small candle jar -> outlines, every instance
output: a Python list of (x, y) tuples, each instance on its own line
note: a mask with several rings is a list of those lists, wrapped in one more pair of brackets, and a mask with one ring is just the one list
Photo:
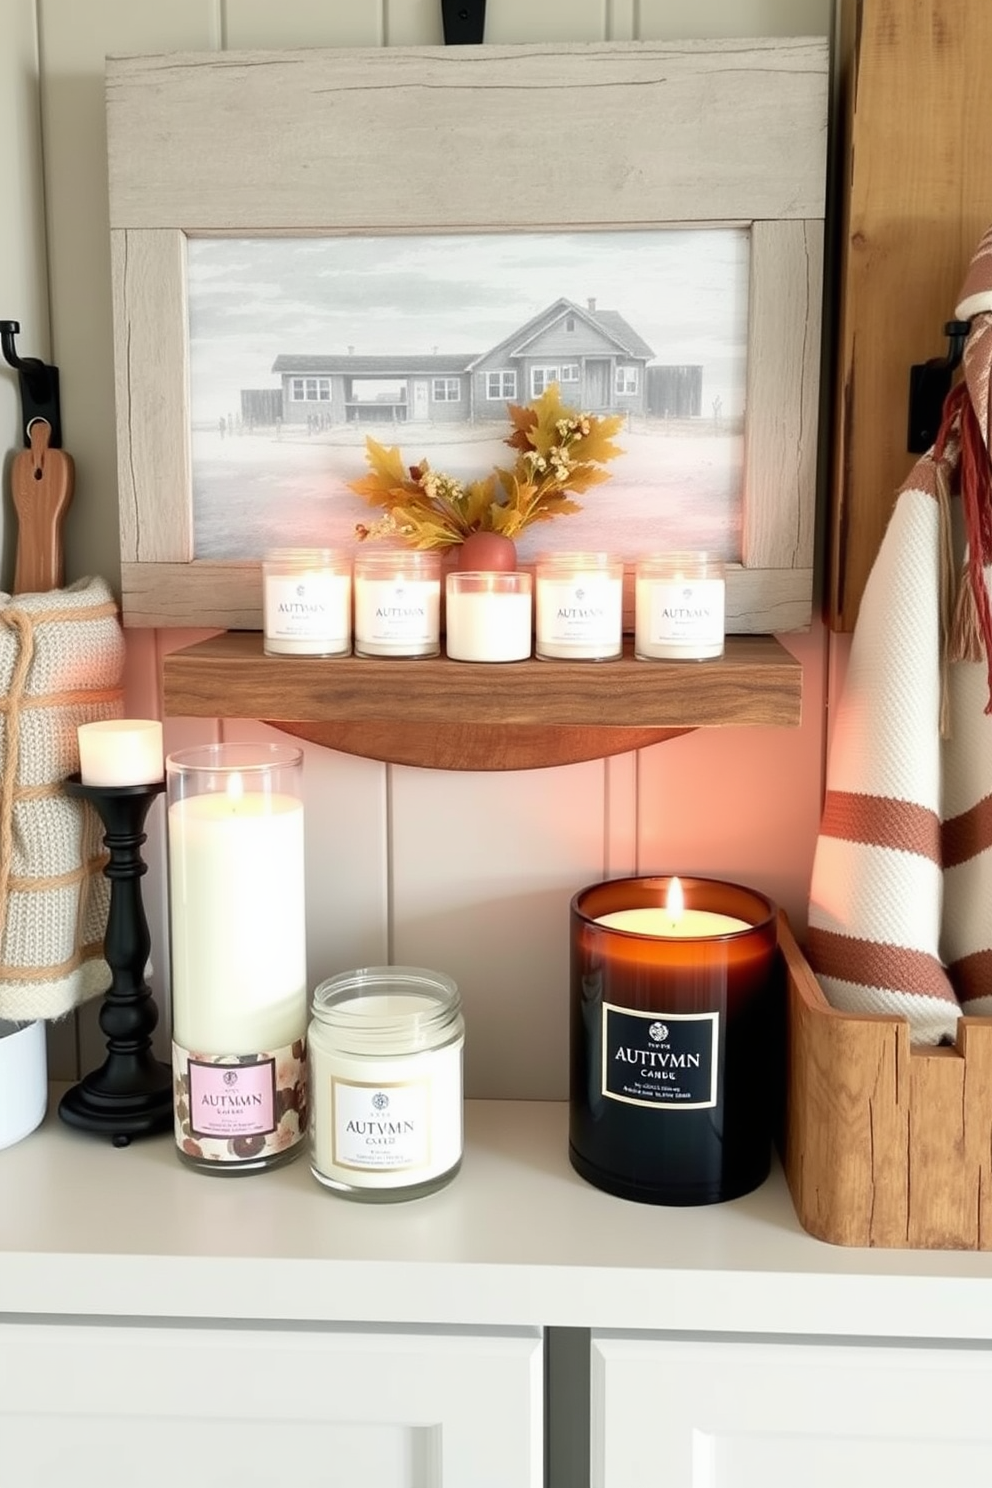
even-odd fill
[(519, 572), (457, 571), (448, 574), (446, 581), (446, 654), (453, 660), (473, 662), (510, 662), (529, 658), (531, 654), (533, 580), (531, 574)]
[(535, 655), (540, 659), (605, 660), (620, 657), (622, 650), (622, 606), (623, 566), (621, 561), (603, 553), (561, 553), (540, 556), (536, 564), (536, 622)]
[(459, 991), (451, 977), (416, 967), (384, 966), (345, 972), (322, 982), (314, 993), (309, 1033), (311, 1169), (318, 1181), (346, 1196), (365, 1201), (391, 1201), (416, 1198), (440, 1189), (456, 1175), (462, 1159), (462, 1059), (464, 1029)]
[[(746, 886), (699, 878), (644, 877), (607, 881), (579, 891), (571, 903), (571, 1020), (570, 1161), (591, 1184), (626, 1199), (665, 1205), (702, 1205), (731, 1199), (753, 1190), (769, 1173), (774, 1099), (782, 1074), (774, 1017), (777, 977), (777, 912), (770, 899)], [(670, 909), (676, 884), (683, 895), (684, 908)]]
[(173, 753), (166, 762), (176, 1146), (182, 1160), (208, 1172), (247, 1172), (271, 1167), (298, 1155), (306, 1132), (306, 1036), (307, 1008), (302, 751), (295, 746), (232, 743), (198, 747)]
[(676, 552), (642, 558), (636, 565), (635, 590), (635, 655), (638, 659), (699, 660), (720, 657), (724, 652), (725, 612), (725, 585), (723, 563), (706, 552)]
[(284, 549), (272, 550), (265, 556), (262, 566), (263, 581), (264, 653), (270, 655), (340, 656), (351, 653), (351, 559), (349, 554), (333, 549)]
[(430, 657), (440, 654), (440, 557), (436, 552), (404, 549), (364, 549), (354, 558), (354, 650), (357, 655), (369, 657)]

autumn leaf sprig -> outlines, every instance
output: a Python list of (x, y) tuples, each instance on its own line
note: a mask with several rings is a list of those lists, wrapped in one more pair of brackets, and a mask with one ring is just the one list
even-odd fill
[(562, 404), (558, 385), (553, 383), (528, 406), (507, 405), (514, 432), (503, 442), (518, 452), (512, 468), (495, 467), (489, 475), (466, 484), (431, 467), (426, 459), (407, 468), (397, 447), (386, 448), (369, 436), (366, 440), (366, 458), (371, 472), (348, 486), (371, 505), (383, 509), (386, 515), (374, 522), (355, 526), (358, 539), (392, 537), (420, 549), (441, 549), (458, 545), (474, 532), (490, 531), (514, 540), (529, 525), (582, 509), (567, 493), (580, 494), (610, 478), (604, 466), (624, 451), (612, 441), (624, 418), (578, 412)]

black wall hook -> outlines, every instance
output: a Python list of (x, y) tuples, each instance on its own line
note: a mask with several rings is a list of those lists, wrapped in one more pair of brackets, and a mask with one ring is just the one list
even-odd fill
[(909, 411), (907, 439), (907, 448), (910, 453), (923, 453), (934, 443), (941, 424), (944, 400), (951, 388), (954, 371), (960, 363), (971, 321), (950, 320), (944, 324), (944, 333), (949, 339), (947, 357), (930, 359), (926, 363), (913, 365), (910, 370)]
[(444, 45), (463, 44), (481, 44), (484, 39), (486, 0), (441, 0)]
[(14, 336), (20, 333), (19, 321), (0, 321), (0, 347), (4, 360), (18, 372), (22, 407), (22, 432), (25, 447), (30, 447), (30, 425), (38, 418), (50, 424), (51, 433), (48, 442), (50, 448), (60, 448), (62, 443), (58, 369), (35, 358), (23, 358), (15, 351)]

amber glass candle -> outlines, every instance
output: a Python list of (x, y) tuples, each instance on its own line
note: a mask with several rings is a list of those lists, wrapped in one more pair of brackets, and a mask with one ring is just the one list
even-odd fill
[[(595, 1186), (631, 1200), (668, 1205), (708, 1204), (738, 1197), (759, 1185), (769, 1172), (771, 1148), (771, 1093), (776, 1081), (772, 1012), (777, 962), (777, 910), (763, 894), (736, 884), (691, 877), (681, 879), (685, 916), (667, 910), (672, 877), (619, 878), (580, 890), (571, 902), (571, 1069), (570, 1160), (577, 1171)], [(620, 924), (601, 921), (620, 914)]]

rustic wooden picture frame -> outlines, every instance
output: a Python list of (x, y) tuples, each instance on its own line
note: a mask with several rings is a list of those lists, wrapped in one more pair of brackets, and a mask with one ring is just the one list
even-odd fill
[(811, 618), (829, 51), (824, 38), (762, 40), (168, 54), (107, 60), (107, 100), (123, 610), (128, 625), (261, 629), (259, 562), (194, 561), (189, 418), (185, 250), (186, 236), (652, 228), (685, 225), (745, 225), (751, 236), (745, 434), (742, 561), (728, 570), (727, 627), (730, 632), (779, 632), (806, 628)]

